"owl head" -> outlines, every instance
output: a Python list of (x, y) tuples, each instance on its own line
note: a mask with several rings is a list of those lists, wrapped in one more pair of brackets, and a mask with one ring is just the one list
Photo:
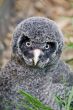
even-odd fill
[(56, 23), (53, 21), (47, 18), (41, 17), (32, 17), (24, 20), (19, 24), (18, 25), (15, 30), (13, 35), (12, 48), (12, 52), (15, 56), (21, 58), (24, 63), (25, 64), (29, 66), (43, 68), (47, 66), (54, 65), (58, 63), (62, 50), (63, 44), (63, 35), (61, 31), (59, 29)]

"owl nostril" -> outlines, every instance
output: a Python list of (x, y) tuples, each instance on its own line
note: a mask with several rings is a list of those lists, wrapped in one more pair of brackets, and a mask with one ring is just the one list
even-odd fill
[(40, 54), (39, 59), (41, 59), (43, 55), (41, 55)]
[(39, 61), (42, 61), (43, 63), (44, 59), (44, 55), (40, 55), (39, 57)]

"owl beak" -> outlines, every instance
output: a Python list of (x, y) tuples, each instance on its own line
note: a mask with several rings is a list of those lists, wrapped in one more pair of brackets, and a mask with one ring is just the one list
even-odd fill
[(36, 65), (39, 60), (39, 56), (43, 53), (42, 52), (40, 49), (36, 49), (34, 50), (33, 51), (33, 56), (34, 54), (33, 62), (34, 60), (34, 65)]

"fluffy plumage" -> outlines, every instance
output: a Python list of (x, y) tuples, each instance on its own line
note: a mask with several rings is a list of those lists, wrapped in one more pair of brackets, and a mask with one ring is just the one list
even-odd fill
[[(65, 98), (65, 87), (67, 92), (70, 90), (73, 84), (73, 72), (71, 72), (69, 67), (64, 62), (60, 60), (60, 56), (62, 51), (63, 45), (63, 35), (62, 33), (58, 28), (55, 22), (46, 18), (42, 17), (32, 17), (23, 21), (17, 26), (13, 35), (12, 48), (12, 52), (11, 59), (5, 67), (1, 70), (0, 75), (0, 110), (5, 110), (6, 104), (8, 104), (9, 108), (8, 110), (16, 110), (16, 104), (18, 101), (19, 94), (16, 92), (21, 89), (22, 89), (31, 94), (35, 96), (40, 99), (43, 103), (47, 104), (53, 108), (53, 110), (59, 110), (59, 108), (56, 103), (54, 97), (55, 95), (59, 95), (63, 98)], [(35, 59), (37, 59), (36, 64), (34, 62)], [(38, 53), (38, 55), (36, 55), (36, 54), (36, 49)], [(7, 101), (8, 99), (8, 103)]]

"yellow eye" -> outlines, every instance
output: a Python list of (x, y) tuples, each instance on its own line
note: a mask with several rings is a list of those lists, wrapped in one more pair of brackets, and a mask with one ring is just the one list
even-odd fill
[(31, 42), (26, 42), (26, 46), (29, 47), (31, 46)]

